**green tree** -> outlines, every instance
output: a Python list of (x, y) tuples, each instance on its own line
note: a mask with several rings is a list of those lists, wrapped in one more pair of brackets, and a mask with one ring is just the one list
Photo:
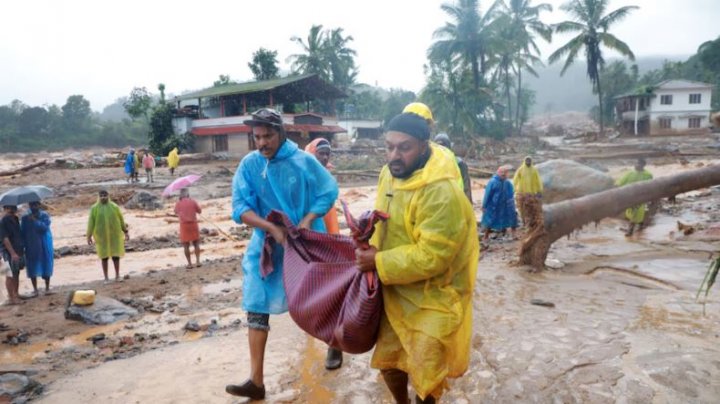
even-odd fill
[[(629, 46), (608, 31), (612, 25), (627, 17), (638, 6), (625, 6), (610, 12), (606, 13), (609, 0), (573, 0), (560, 7), (571, 16), (572, 20), (559, 23), (554, 25), (555, 32), (560, 34), (569, 33), (578, 33), (575, 37), (550, 55), (549, 62), (554, 63), (565, 57), (565, 63), (561, 71), (561, 75), (565, 73), (568, 68), (576, 59), (580, 51), (584, 51), (586, 57), (587, 73), (593, 87), (593, 91), (598, 94), (598, 102), (600, 110), (600, 116), (603, 116), (603, 102), (600, 72), (603, 68), (605, 63), (601, 46), (614, 50), (634, 62), (634, 55)], [(600, 124), (600, 132), (604, 133), (604, 126), (602, 118)]]
[(158, 85), (158, 89), (160, 93), (160, 103), (165, 103), (166, 100), (165, 95), (165, 89), (166, 87), (164, 83), (159, 83)]
[(0, 141), (4, 150), (10, 150), (11, 145), (17, 135), (18, 129), (18, 115), (11, 105), (0, 106)]
[(236, 82), (232, 80), (231, 79), (229, 75), (226, 75), (220, 74), (218, 80), (214, 81), (213, 86), (214, 87), (218, 87), (230, 84), (236, 84)]
[(496, 11), (500, 4), (500, 0), (495, 2), (484, 15), (481, 14), (478, 0), (460, 0), (456, 3), (444, 3), (440, 8), (452, 19), (432, 34), (436, 40), (428, 51), (428, 56), (431, 61), (440, 63), (450, 60), (455, 64), (462, 63), (471, 68), (475, 90), (479, 90), (486, 72), (486, 64), (492, 32), (492, 24)]
[(277, 56), (278, 52), (269, 50), (261, 47), (252, 54), (252, 61), (247, 64), (257, 81), (277, 78), (279, 70)]
[(356, 51), (348, 46), (354, 40), (352, 36), (344, 36), (342, 28), (336, 28), (327, 33), (323, 43), (325, 63), (330, 74), (330, 81), (336, 86), (344, 90), (350, 87), (355, 81), (357, 74), (357, 70), (355, 62)]
[(90, 103), (81, 95), (70, 95), (66, 102), (61, 108), (63, 112), (63, 119), (67, 128), (72, 131), (82, 131), (86, 129), (89, 123), (91, 115)]
[[(612, 124), (614, 116), (615, 97), (622, 94), (634, 91), (638, 88), (638, 69), (636, 65), (632, 65), (629, 69), (625, 62), (621, 61), (613, 61), (604, 68), (600, 73), (601, 77), (603, 100), (603, 112), (602, 119), (604, 124)], [(591, 111), (591, 115), (596, 122), (600, 123), (599, 106), (596, 111)]]
[(317, 74), (322, 78), (329, 81), (329, 73), (325, 58), (326, 55), (324, 47), (323, 32), (323, 25), (313, 25), (310, 30), (306, 40), (296, 36), (291, 37), (291, 41), (297, 43), (302, 49), (302, 53), (291, 55), (288, 59), (292, 61), (291, 67), (294, 72), (299, 72), (303, 74)]
[(136, 119), (143, 116), (147, 122), (149, 119), (148, 115), (152, 106), (152, 98), (146, 87), (134, 87), (127, 100), (123, 104), (125, 110), (132, 119)]
[[(540, 51), (535, 40), (536, 35), (550, 43), (552, 36), (552, 28), (540, 20), (540, 12), (552, 12), (552, 5), (544, 3), (533, 6), (531, 4), (532, 0), (509, 0), (508, 4), (504, 5), (504, 12), (509, 18), (511, 35), (515, 43), (515, 51), (513, 63), (517, 78), (516, 95), (516, 100), (522, 100), (522, 72), (525, 70), (537, 78), (533, 65), (543, 65), (539, 58)], [(520, 114), (521, 108), (516, 108), (515, 125), (520, 132), (522, 125)], [(524, 97), (527, 101), (535, 98)]]
[(383, 103), (381, 113), (382, 120), (386, 123), (390, 121), (395, 116), (401, 113), (406, 105), (416, 100), (416, 94), (410, 91), (399, 89), (390, 89), (388, 97)]
[(42, 107), (30, 107), (25, 109), (24, 109), (18, 118), (18, 129), (20, 134), (32, 138), (41, 138), (47, 136), (50, 122), (48, 111)]

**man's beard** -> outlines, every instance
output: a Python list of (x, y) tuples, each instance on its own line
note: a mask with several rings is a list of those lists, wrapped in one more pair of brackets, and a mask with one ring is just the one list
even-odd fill
[[(416, 160), (408, 167), (399, 174), (395, 174), (390, 170), (391, 175), (396, 178), (402, 179), (406, 179), (410, 177), (416, 170), (423, 168), (429, 159), (430, 155), (430, 149), (428, 148), (425, 153), (419, 156), (417, 160)], [(390, 162), (389, 165), (390, 165), (394, 162)]]

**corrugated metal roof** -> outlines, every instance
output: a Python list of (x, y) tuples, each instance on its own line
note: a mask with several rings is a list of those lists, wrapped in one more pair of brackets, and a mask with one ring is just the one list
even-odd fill
[(185, 94), (175, 97), (175, 101), (212, 97), (257, 93), (264, 92), (288, 86), (296, 83), (300, 84), (304, 81), (312, 82), (314, 87), (321, 86), (324, 88), (319, 89), (328, 94), (333, 98), (341, 98), (346, 96), (343, 92), (332, 85), (319, 78), (317, 74), (306, 74), (304, 75), (290, 76), (276, 79), (223, 85), (217, 87), (213, 87)]
[[(247, 125), (241, 124), (243, 125), (230, 125), (211, 127), (197, 127), (192, 129), (192, 133), (197, 136), (204, 136), (230, 134), (249, 133), (251, 132), (251, 128)], [(346, 132), (345, 128), (333, 125), (321, 125), (300, 124), (296, 125), (284, 125), (286, 132), (304, 132), (327, 133), (339, 133)]]

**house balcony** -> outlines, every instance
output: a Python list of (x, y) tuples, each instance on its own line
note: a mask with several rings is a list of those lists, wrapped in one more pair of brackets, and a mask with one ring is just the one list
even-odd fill
[[(626, 111), (621, 114), (622, 120), (629, 120), (631, 121), (635, 119), (635, 111), (633, 110), (631, 111)], [(639, 120), (648, 119), (649, 115), (648, 111), (644, 111), (640, 110), (642, 111), (638, 111), (637, 118)]]

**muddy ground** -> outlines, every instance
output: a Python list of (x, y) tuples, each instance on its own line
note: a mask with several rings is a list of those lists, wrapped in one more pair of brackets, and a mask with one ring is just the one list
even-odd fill
[[(184, 269), (184, 258), (176, 240), (177, 220), (172, 214), (173, 199), (156, 211), (123, 209), (130, 231), (129, 250), (122, 262), (123, 282), (103, 284), (99, 262), (83, 238), (88, 210), (99, 188), (110, 188), (111, 197), (123, 203), (140, 189), (158, 195), (172, 177), (161, 167), (154, 183), (126, 184), (118, 167), (68, 169), (50, 165), (2, 181), (0, 192), (15, 185), (44, 184), (54, 188), (58, 196), (49, 202), (57, 255), (52, 295), (25, 300), (24, 305), (0, 308), (0, 338), (16, 344), (0, 344), (0, 373), (24, 372), (42, 385), (29, 398), (42, 402), (213, 402), (228, 403), (243, 402), (224, 394), (224, 384), (244, 381), (249, 371), (244, 312), (240, 309), (242, 276), (238, 269), (249, 230), (230, 221), (230, 180), (237, 162), (198, 159), (180, 166), (179, 174), (199, 173), (205, 176), (191, 191), (203, 208), (203, 267)], [(612, 217), (557, 242), (551, 250), (548, 270), (536, 275), (514, 264), (517, 242), (497, 240), (481, 256), (474, 302), (475, 316), (471, 366), (465, 376), (454, 381), (443, 402), (716, 402), (720, 394), (720, 301), (713, 290), (705, 310), (693, 300), (712, 253), (718, 252), (720, 192), (713, 188), (679, 196), (675, 204), (664, 201), (651, 226), (628, 240), (622, 235), (623, 221)], [(392, 399), (369, 364), (370, 354), (346, 356), (343, 368), (332, 373), (323, 369), (325, 346), (302, 333), (287, 315), (273, 317), (266, 366), (267, 402), (326, 402), (389, 403)], [(468, 162), (477, 169), (493, 170), (497, 165), (520, 162), (524, 154), (533, 152), (539, 161), (555, 157), (574, 158), (617, 175), (638, 153), (650, 156), (650, 169), (656, 177), (714, 162), (716, 137), (696, 136), (688, 138), (626, 139), (566, 139), (551, 137), (485, 145), (488, 157)], [(113, 297), (141, 311), (138, 317), (106, 326), (90, 326), (63, 318), (66, 295), (70, 289), (96, 289), (100, 295)], [(356, 213), (371, 207), (375, 190), (372, 177), (342, 175), (341, 195)], [(57, 155), (12, 155), (3, 159), (3, 168), (20, 166)], [(345, 170), (373, 169), (378, 159), (363, 157), (359, 163), (349, 154), (340, 158)], [(473, 182), (477, 216), (485, 179), (476, 178)], [(693, 226), (693, 233), (686, 235), (677, 229), (677, 221)], [(29, 281), (23, 278), (21, 293), (29, 293)], [(533, 299), (540, 299), (545, 305), (530, 304)]]

